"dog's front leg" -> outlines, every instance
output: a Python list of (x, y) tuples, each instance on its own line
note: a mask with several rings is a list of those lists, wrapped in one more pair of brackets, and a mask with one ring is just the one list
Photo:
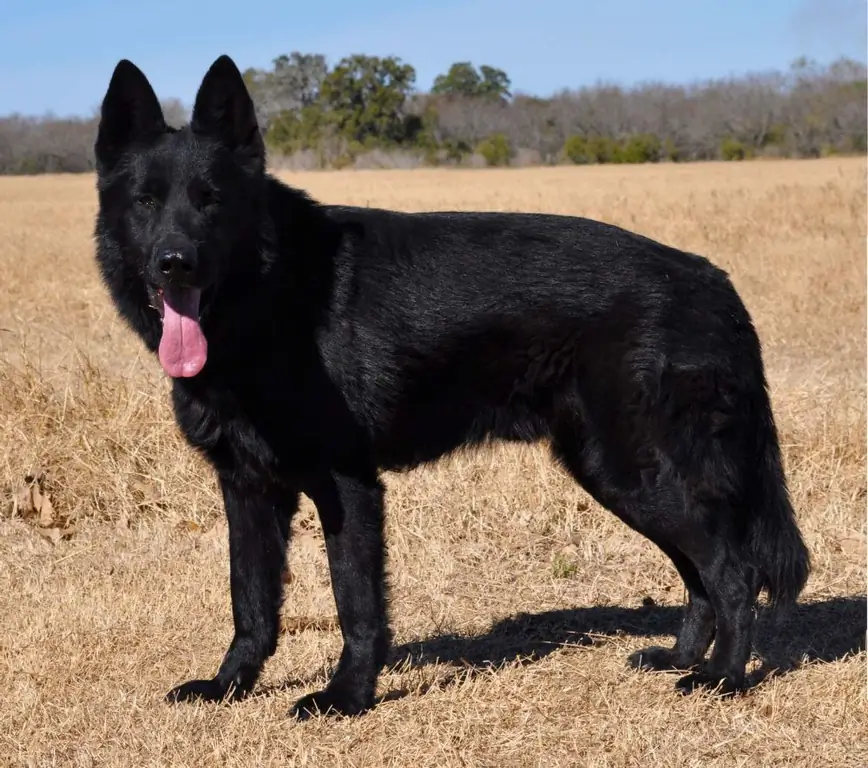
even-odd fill
[(173, 701), (196, 699), (214, 700), (242, 698), (252, 689), (264, 663), (276, 650), (285, 560), (290, 522), (298, 503), (298, 494), (285, 491), (256, 489), (223, 477), (220, 481), (228, 523), (230, 551), (230, 582), (235, 634), (229, 648), (215, 677), (211, 679), (193, 680), (174, 688), (166, 697)]
[(388, 625), (384, 571), (385, 549), (383, 535), (383, 488), (375, 473), (354, 476), (333, 473), (308, 490), (319, 514), (324, 534), (332, 584), (344, 645), (337, 668), (325, 689), (302, 698), (293, 706), (292, 714), (303, 719), (316, 714), (358, 715), (373, 706), (377, 676), (385, 661), (390, 639)]

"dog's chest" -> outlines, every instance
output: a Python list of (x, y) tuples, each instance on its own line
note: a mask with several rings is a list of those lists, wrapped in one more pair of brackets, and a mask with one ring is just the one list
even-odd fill
[(306, 437), (308, 433), (291, 402), (227, 390), (211, 389), (199, 391), (177, 384), (172, 391), (177, 423), (190, 444), (204, 453), (217, 471), (231, 473), (236, 479), (258, 484), (284, 482), (288, 475), (303, 472), (314, 460), (316, 449)]

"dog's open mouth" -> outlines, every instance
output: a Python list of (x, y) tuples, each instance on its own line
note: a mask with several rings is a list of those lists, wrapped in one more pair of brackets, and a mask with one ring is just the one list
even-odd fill
[(168, 286), (162, 289), (157, 289), (153, 298), (162, 319), (163, 327), (158, 354), (161, 365), (168, 375), (175, 378), (196, 376), (204, 367), (207, 357), (207, 341), (199, 323), (199, 310), (201, 290), (193, 288), (180, 288)]

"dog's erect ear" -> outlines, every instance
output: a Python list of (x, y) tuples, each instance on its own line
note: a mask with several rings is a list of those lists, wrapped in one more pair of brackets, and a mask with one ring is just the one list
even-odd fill
[(226, 146), (260, 165), (264, 163), (265, 151), (263, 139), (256, 119), (255, 108), (240, 71), (229, 56), (223, 54), (213, 63), (204, 77), (196, 96), (191, 122), (192, 131), (197, 134), (211, 136), (220, 140)]
[(101, 116), (95, 147), (96, 158), (101, 166), (110, 167), (127, 146), (132, 143), (147, 142), (166, 131), (166, 125), (158, 98), (143, 72), (129, 60), (123, 59), (116, 65), (101, 107)]

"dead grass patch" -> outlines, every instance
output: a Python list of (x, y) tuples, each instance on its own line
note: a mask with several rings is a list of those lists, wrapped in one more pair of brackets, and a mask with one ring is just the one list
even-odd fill
[(678, 576), (662, 555), (597, 506), (550, 461), (544, 448), (499, 447), (481, 453), (456, 455), (431, 468), (387, 477), (389, 562), (397, 643), (381, 683), (382, 705), (360, 720), (292, 723), (284, 715), (296, 697), (323, 684), (340, 647), (322, 542), (309, 502), (296, 519), (282, 643), (253, 698), (234, 706), (166, 706), (160, 698), (176, 682), (213, 672), (231, 635), (227, 547), (216, 486), (200, 459), (183, 445), (172, 420), (165, 379), (112, 310), (92, 264), (93, 178), (0, 179), (0, 574), (0, 763), (7, 765), (106, 765), (721, 766), (725, 765), (856, 766), (868, 764), (868, 705), (865, 694), (866, 444), (865, 366), (866, 288), (865, 161), (833, 160), (657, 167), (284, 174), (322, 200), (418, 209), (542, 210), (598, 217), (708, 256), (729, 271), (755, 318), (764, 345), (791, 491), (816, 566), (801, 608), (778, 625), (763, 615), (755, 662), (784, 669), (740, 702), (676, 696), (672, 677), (627, 671), (625, 655), (646, 643), (671, 641), (683, 595)]

